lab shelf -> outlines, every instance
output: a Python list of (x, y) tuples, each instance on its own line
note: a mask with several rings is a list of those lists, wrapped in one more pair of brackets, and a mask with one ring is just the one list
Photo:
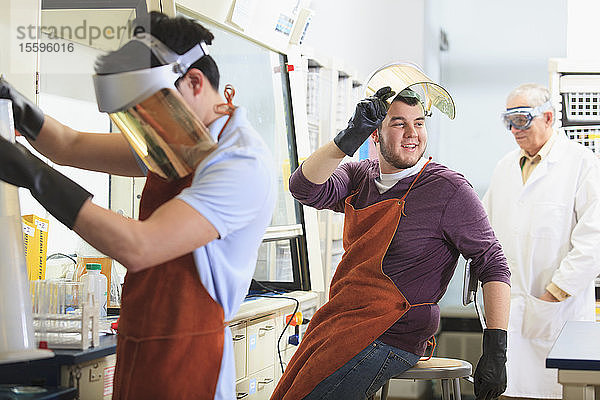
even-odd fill
[(587, 147), (595, 153), (598, 154), (600, 151), (600, 125), (593, 125), (589, 126), (563, 126), (562, 128), (558, 129), (565, 134), (569, 139), (574, 140)]
[(20, 399), (35, 400), (69, 400), (77, 398), (77, 388), (52, 387), (42, 387), (46, 390), (42, 393), (28, 394), (17, 394), (11, 390), (15, 385), (10, 385), (0, 385), (0, 400), (16, 400)]
[(568, 121), (600, 121), (600, 92), (569, 92), (567, 93), (563, 93), (563, 100), (565, 104), (565, 116)]
[(54, 361), (63, 365), (68, 364), (76, 364), (100, 358), (116, 353), (117, 335), (106, 335), (104, 336), (100, 336), (100, 343), (98, 346), (89, 348), (84, 350), (76, 350), (66, 349), (54, 350), (56, 357), (44, 360), (48, 362)]
[(102, 358), (116, 353), (117, 335), (109, 335), (107, 336), (101, 336), (99, 346), (89, 348), (84, 350), (72, 349), (66, 349), (54, 350), (55, 356), (52, 358), (0, 365), (0, 384), (9, 384), (20, 383), (30, 385), (40, 385), (59, 386), (61, 382), (61, 366), (80, 364), (85, 362)]
[(549, 87), (553, 104), (557, 109), (556, 118), (558, 130), (570, 139), (578, 142), (592, 150), (596, 154), (600, 156), (600, 63), (594, 62), (582, 62), (575, 60), (552, 58), (549, 62)]

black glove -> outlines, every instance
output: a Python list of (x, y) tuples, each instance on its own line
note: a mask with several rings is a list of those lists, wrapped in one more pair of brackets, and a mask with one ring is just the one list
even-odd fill
[(79, 212), (85, 201), (92, 196), (89, 192), (54, 169), (35, 156), (19, 143), (11, 143), (0, 136), (0, 179), (13, 185), (29, 189), (34, 198), (40, 202), (50, 213), (67, 227), (72, 228)]
[(507, 382), (506, 368), (507, 332), (501, 329), (485, 329), (483, 335), (483, 353), (477, 365), (474, 376), (474, 389), (477, 400), (488, 400), (497, 398), (505, 391)]
[(44, 114), (37, 106), (12, 87), (7, 81), (0, 77), (0, 98), (12, 100), (13, 115), (15, 127), (19, 132), (31, 140), (35, 140), (37, 137), (42, 127), (44, 120)]
[(348, 124), (347, 128), (339, 132), (334, 139), (335, 144), (347, 155), (352, 156), (362, 144), (378, 127), (386, 116), (388, 108), (387, 99), (395, 95), (395, 93), (388, 85), (380, 89), (372, 96), (362, 100), (356, 106), (355, 111)]

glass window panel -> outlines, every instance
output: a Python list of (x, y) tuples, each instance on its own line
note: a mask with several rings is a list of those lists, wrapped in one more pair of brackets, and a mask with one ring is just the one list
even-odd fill
[(277, 175), (278, 191), (278, 198), (272, 221), (270, 226), (282, 226), (300, 223), (300, 218), (294, 201), (288, 190), (288, 181), (291, 171), (296, 165), (290, 112), (291, 108), (285, 56), (261, 46), (247, 39), (232, 33), (212, 23), (202, 20), (198, 21), (208, 28), (215, 36), (212, 46), (209, 46), (209, 52), (219, 67), (221, 77), (220, 91), (228, 84), (232, 84), (236, 91), (234, 104), (242, 106), (248, 110), (248, 118), (256, 130), (260, 133), (272, 152)]
[(258, 281), (281, 282), (294, 282), (291, 243), (289, 239), (276, 241), (263, 242), (259, 248), (256, 269), (254, 279)]
[(236, 91), (233, 103), (248, 109), (248, 118), (272, 151), (275, 167), (278, 190), (277, 203), (270, 226), (258, 251), (258, 256), (254, 278), (258, 282), (262, 282), (273, 288), (292, 290), (309, 287), (306, 262), (302, 223), (302, 209), (289, 193), (288, 182), (290, 174), (297, 166), (297, 161), (291, 111), (291, 104), (285, 55), (275, 52), (209, 21), (200, 18), (199, 22), (208, 28), (215, 35), (214, 44), (207, 49), (219, 67), (221, 77), (220, 91), (228, 84), (232, 84)]

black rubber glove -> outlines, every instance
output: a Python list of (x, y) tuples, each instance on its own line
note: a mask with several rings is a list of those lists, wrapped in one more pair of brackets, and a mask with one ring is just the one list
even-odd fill
[(501, 329), (485, 329), (483, 335), (483, 353), (477, 365), (474, 376), (474, 389), (477, 400), (488, 400), (497, 398), (505, 391), (507, 382), (506, 368), (507, 332)]
[(35, 156), (19, 143), (11, 143), (0, 136), (0, 179), (13, 185), (29, 189), (34, 198), (40, 202), (51, 214), (66, 226), (72, 229), (78, 214), (85, 201), (92, 196), (89, 192), (45, 163)]
[(44, 120), (44, 114), (34, 103), (29, 100), (10, 85), (7, 81), (0, 77), (0, 98), (12, 100), (13, 115), (15, 127), (19, 132), (31, 140), (35, 140), (37, 137), (42, 127)]
[(386, 100), (395, 95), (395, 94), (388, 85), (380, 89), (372, 96), (362, 100), (356, 106), (355, 111), (348, 124), (347, 128), (339, 132), (334, 139), (335, 144), (348, 156), (352, 156), (356, 151), (364, 142), (379, 126), (387, 114), (388, 106)]

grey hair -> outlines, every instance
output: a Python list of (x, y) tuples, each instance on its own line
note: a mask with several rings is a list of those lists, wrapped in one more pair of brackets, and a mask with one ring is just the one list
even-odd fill
[[(511, 91), (507, 97), (507, 101), (515, 97), (519, 96), (523, 96), (526, 100), (529, 106), (536, 107), (545, 103), (551, 99), (550, 91), (545, 87), (536, 83), (527, 83), (519, 86)], [(555, 116), (554, 105), (551, 105), (550, 109)]]

